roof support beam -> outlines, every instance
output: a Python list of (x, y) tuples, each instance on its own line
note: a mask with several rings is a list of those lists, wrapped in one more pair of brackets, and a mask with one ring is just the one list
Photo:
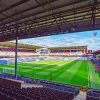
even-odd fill
[(17, 81), (17, 75), (18, 63), (18, 25), (16, 28), (16, 41), (15, 45), (16, 43), (15, 48), (15, 78)]
[(96, 9), (97, 3), (98, 0), (94, 0), (94, 5), (91, 9), (92, 11), (92, 16), (91, 16), (93, 27), (95, 27), (96, 22), (95, 18), (96, 20), (96, 15), (95, 17), (96, 13)]

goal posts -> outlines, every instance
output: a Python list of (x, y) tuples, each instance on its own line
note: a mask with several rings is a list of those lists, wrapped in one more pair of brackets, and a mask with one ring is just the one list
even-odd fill
[(15, 68), (4, 67), (3, 66), (2, 73), (15, 74)]

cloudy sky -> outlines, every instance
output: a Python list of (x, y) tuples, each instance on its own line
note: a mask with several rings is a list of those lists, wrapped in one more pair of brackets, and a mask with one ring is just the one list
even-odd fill
[[(42, 37), (35, 38), (25, 39), (19, 40), (19, 43), (28, 44), (41, 46), (46, 47), (58, 47), (73, 46), (83, 46), (87, 45), (88, 47), (88, 49), (93, 50), (95, 50), (100, 49), (100, 30), (94, 30), (96, 31), (91, 31), (81, 32), (71, 33), (59, 35), (55, 35)], [(95, 35), (93, 34), (98, 33)]]

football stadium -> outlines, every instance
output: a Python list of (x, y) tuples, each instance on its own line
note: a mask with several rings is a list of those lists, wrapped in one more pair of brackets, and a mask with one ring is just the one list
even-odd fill
[(0, 0), (0, 96), (1, 100), (100, 100), (100, 20), (100, 6), (99, 8), (100, 1), (98, 0), (39, 0), (9, 0), (9, 2), (6, 0)]
[[(18, 60), (18, 75), (24, 76), (32, 78), (42, 79), (51, 81), (56, 82), (68, 84), (76, 85), (100, 89), (100, 81), (99, 79), (100, 77), (98, 73), (95, 73), (95, 69), (94, 65), (87, 56), (87, 50), (87, 46), (80, 46), (64, 47), (46, 48), (40, 48), (37, 46), (40, 49), (30, 50), (26, 48), (17, 50), (19, 51)], [(5, 73), (14, 74), (14, 55), (15, 49), (13, 48), (9, 48), (5, 47), (7, 48), (1, 48), (1, 58), (3, 55), (3, 59), (0, 60), (1, 65), (0, 70), (1, 68), (1, 72)], [(91, 51), (88, 51), (89, 52), (91, 53)], [(12, 45), (14, 45), (13, 42)]]

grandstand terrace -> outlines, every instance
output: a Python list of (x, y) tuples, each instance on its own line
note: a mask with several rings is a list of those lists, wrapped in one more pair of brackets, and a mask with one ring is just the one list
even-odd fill
[[(19, 61), (22, 60), (24, 61), (25, 60), (28, 58), (32, 58), (37, 57), (39, 56), (37, 52), (36, 53), (36, 49), (40, 48), (42, 47), (32, 45), (24, 44), (26, 45), (19, 43), (18, 46), (18, 57)], [(16, 52), (15, 43), (13, 42), (1, 42), (0, 45), (0, 57), (1, 59), (5, 59), (10, 60), (7, 62), (11, 61), (10, 62), (12, 61), (14, 64), (14, 58), (15, 60), (14, 56), (15, 58), (15, 50)]]
[(50, 50), (50, 56), (85, 56), (87, 53), (87, 46), (71, 46), (67, 47), (55, 47), (49, 48)]
[(93, 56), (91, 60), (92, 61), (94, 65), (96, 70), (99, 74), (100, 76), (100, 50), (96, 50), (98, 51), (93, 52)]

